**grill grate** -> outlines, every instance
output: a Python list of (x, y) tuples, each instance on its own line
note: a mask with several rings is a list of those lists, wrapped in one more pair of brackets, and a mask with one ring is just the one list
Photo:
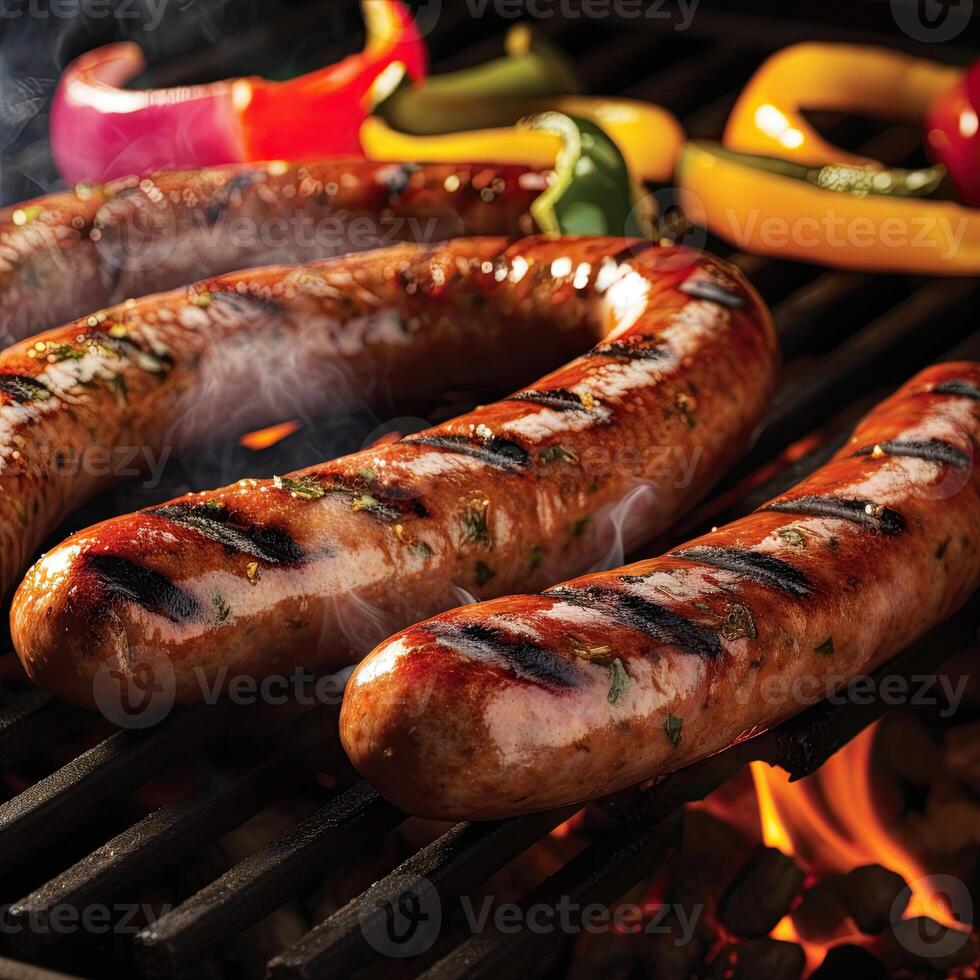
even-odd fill
[[(297, 788), (320, 766), (338, 767), (335, 708), (256, 717), (238, 709), (210, 707), (185, 710), (149, 732), (117, 731), (0, 806), (0, 870), (11, 923), (49, 924), (59, 908), (132, 898), (144, 882), (205, 847)], [(787, 361), (785, 383), (746, 460), (717, 495), (645, 552), (652, 553), (755, 506), (824, 461), (860, 413), (904, 378), (937, 356), (980, 356), (980, 336), (972, 323), (979, 285), (973, 280), (926, 280), (833, 271), (741, 254), (709, 237), (708, 248), (737, 262), (771, 303)], [(3, 948), (18, 957), (100, 975), (166, 977), (201, 964), (240, 934), (354, 856), (380, 847), (385, 835), (406, 819), (365, 782), (351, 782), (319, 809), (203, 887), (128, 942), (88, 949), (78, 938), (32, 927), (10, 932)], [(523, 898), (523, 903), (611, 902), (651, 871), (676, 842), (678, 806), (702, 798), (755, 758), (782, 765), (795, 776), (807, 774), (888, 709), (879, 701), (869, 705), (820, 703), (779, 729), (636, 791), (603, 802), (613, 827)], [(676, 111), (692, 136), (717, 136), (740, 86), (766, 51), (794, 39), (790, 20), (764, 16), (753, 3), (752, 16), (739, 23), (715, 8), (699, 13), (688, 34), (632, 29), (631, 23), (553, 17), (536, 24), (577, 57), (591, 89), (655, 100)], [(384, 972), (391, 964), (370, 941), (371, 930), (383, 923), (385, 911), (427, 887), (445, 903), (469, 892), (576, 812), (574, 807), (495, 823), (455, 825), (269, 961), (268, 972), (278, 980)], [(405, 964), (405, 973), (439, 979), (515, 974), (556, 951), (567, 935), (522, 931), (509, 936), (488, 930), (454, 947), (442, 940), (429, 955)], [(0, 712), (0, 766), (7, 770), (33, 763), (92, 727), (89, 716), (38, 691), (13, 696)], [(435, 70), (449, 70), (496, 54), (509, 21), (473, 18), (462, 3), (444, 11), (430, 41)], [(72, 839), (78, 826), (92, 826), (161, 772), (208, 760), (195, 785), (141, 819), (109, 818), (95, 851)], [(962, 613), (888, 665), (889, 674), (907, 675), (936, 668), (953, 652), (976, 643), (975, 625)], [(912, 155), (919, 137), (901, 128), (829, 120), (831, 135), (897, 161)], [(230, 74), (236, 59), (256, 57), (276, 32), (275, 25), (217, 48), (207, 70)], [(39, 980), (69, 976), (0, 958), (0, 976)], [(177, 59), (153, 71), (154, 80), (180, 82), (196, 63)], [(782, 451), (818, 427), (801, 459)], [(290, 30), (311, 22), (319, 7), (290, 14)], [(843, 36), (844, 29), (827, 25), (803, 32), (809, 36)], [(838, 24), (848, 23), (852, 11), (829, 4)]]

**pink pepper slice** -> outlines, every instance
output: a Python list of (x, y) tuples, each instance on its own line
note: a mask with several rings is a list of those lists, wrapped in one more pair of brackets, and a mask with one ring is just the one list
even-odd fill
[(401, 62), (413, 78), (422, 79), (427, 73), (427, 51), (410, 13), (398, 0), (361, 0), (367, 35), (366, 48), (334, 65), (280, 83), (253, 76), (177, 88), (133, 90), (121, 86), (144, 69), (144, 58), (138, 46), (127, 41), (98, 48), (78, 58), (64, 71), (51, 106), (51, 148), (59, 171), (67, 182), (96, 181), (166, 169), (184, 169), (255, 160), (282, 159), (297, 161), (363, 155), (357, 133), (368, 112), (365, 96), (378, 74), (393, 62)]

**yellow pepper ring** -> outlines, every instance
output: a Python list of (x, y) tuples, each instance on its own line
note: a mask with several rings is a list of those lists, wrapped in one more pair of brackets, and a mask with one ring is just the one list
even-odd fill
[(801, 109), (839, 111), (907, 122), (921, 122), (935, 96), (950, 89), (965, 76), (963, 70), (887, 49), (860, 45), (807, 42), (786, 47), (765, 61), (742, 91), (729, 118), (723, 138), (725, 147), (742, 152), (779, 157), (807, 164), (847, 163), (882, 166), (879, 162), (852, 154), (826, 141), (804, 118)]
[[(582, 96), (556, 96), (513, 102), (515, 122), (521, 117), (551, 110), (588, 119), (601, 127), (617, 145), (637, 179), (654, 182), (666, 182), (671, 179), (684, 136), (680, 125), (672, 114), (657, 106), (633, 100)], [(500, 127), (435, 135), (417, 136), (397, 131), (376, 115), (362, 123), (360, 138), (363, 151), (370, 159), (400, 161), (497, 163), (523, 164), (534, 167), (551, 167), (562, 145), (558, 136), (547, 132)]]
[(975, 276), (980, 274), (980, 210), (967, 208), (949, 201), (835, 193), (803, 181), (775, 174), (712, 152), (710, 144), (691, 142), (684, 147), (678, 167), (681, 204), (690, 218), (742, 250), (853, 270), (951, 276)]

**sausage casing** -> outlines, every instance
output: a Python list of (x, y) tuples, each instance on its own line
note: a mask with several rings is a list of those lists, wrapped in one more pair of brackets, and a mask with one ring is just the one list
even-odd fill
[(414, 361), (436, 358), (464, 375), (481, 371), (480, 358), (533, 367), (542, 358), (533, 351), (592, 350), (512, 396), (402, 440), (272, 480), (246, 481), (103, 523), (73, 536), (38, 562), (18, 590), (12, 613), (12, 636), (25, 668), (38, 683), (74, 701), (90, 703), (93, 674), (108, 660), (128, 664), (131, 650), (156, 650), (174, 666), (178, 698), (197, 699), (223, 670), (262, 678), (300, 666), (329, 671), (353, 662), (391, 631), (460, 602), (460, 588), (481, 597), (509, 593), (529, 582), (543, 586), (598, 564), (621, 540), (627, 547), (662, 528), (700, 497), (740, 453), (774, 391), (778, 357), (770, 317), (740, 273), (710, 256), (617, 238), (516, 241), (466, 239), (428, 250), (374, 253), (356, 259), (380, 277), (375, 294), (397, 289), (397, 322), (428, 316), (445, 327), (434, 335), (463, 329), (471, 350), (451, 356), (428, 345)]
[(511, 596), (454, 610), (408, 629), (380, 645), (355, 671), (347, 687), (341, 720), (343, 741), (354, 764), (396, 804), (420, 816), (451, 820), (498, 818), (602, 796), (690, 763), (778, 723), (854, 677), (877, 667), (968, 601), (980, 582), (980, 363), (948, 363), (925, 370), (869, 415), (831, 462), (752, 514), (651, 560), (575, 579), (536, 595)]

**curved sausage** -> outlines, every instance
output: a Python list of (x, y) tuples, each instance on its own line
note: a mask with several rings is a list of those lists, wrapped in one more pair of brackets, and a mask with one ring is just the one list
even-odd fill
[(547, 185), (547, 173), (518, 165), (410, 164), (354, 160), (299, 164), (276, 162), (153, 174), (52, 194), (0, 210), (0, 347), (131, 297), (171, 289), (209, 276), (267, 264), (308, 261), (403, 241), (435, 242), (462, 235), (520, 235), (535, 230), (527, 208)]
[[(530, 582), (540, 587), (600, 561), (619, 535), (629, 544), (662, 528), (706, 491), (740, 452), (771, 397), (778, 361), (772, 325), (762, 303), (736, 270), (709, 256), (622, 239), (461, 240), (430, 251), (400, 252), (414, 259), (400, 264), (387, 252), (362, 258), (363, 268), (399, 270), (395, 285), (379, 272), (374, 294), (396, 287), (399, 323), (423, 316), (446, 326), (432, 335), (453, 345), (452, 330), (464, 330), (470, 350), (454, 355), (458, 375), (479, 371), (496, 346), (510, 363), (536, 364), (535, 348), (597, 345), (584, 355), (515, 395), (396, 442), (272, 480), (249, 480), (103, 523), (70, 538), (36, 564), (16, 594), (12, 615), (12, 638), (33, 680), (70, 700), (89, 704), (94, 673), (109, 660), (131, 670), (133, 650), (154, 650), (174, 666), (178, 699), (197, 699), (225, 669), (262, 678), (300, 665), (328, 671), (356, 661), (390, 631), (460, 602), (460, 589), (483, 596), (507, 593)], [(432, 343), (414, 359), (434, 361), (424, 376), (452, 359)], [(619, 516), (615, 505), (630, 495), (630, 513)]]
[(389, 799), (412, 814), (444, 820), (494, 819), (598, 797), (690, 763), (777, 724), (802, 709), (801, 696), (823, 698), (855, 676), (874, 669), (964, 604), (980, 583), (980, 363), (950, 363), (925, 370), (869, 415), (829, 464), (750, 515), (652, 560), (572, 580), (537, 595), (512, 596), (452, 611), (406, 630), (382, 644), (357, 668), (347, 686), (341, 719), (342, 739), (352, 761)]

